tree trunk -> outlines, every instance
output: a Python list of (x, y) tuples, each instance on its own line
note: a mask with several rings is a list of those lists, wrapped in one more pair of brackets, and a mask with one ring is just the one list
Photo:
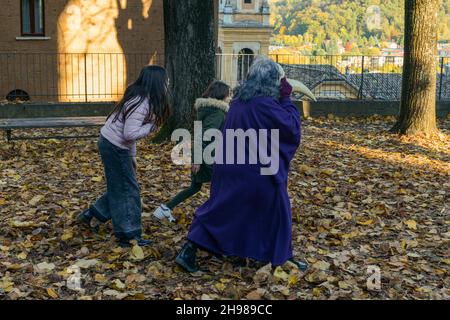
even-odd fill
[(215, 33), (215, 18), (214, 9), (216, 0), (164, 0), (165, 48), (165, 62), (169, 77), (172, 96), (173, 113), (169, 121), (161, 130), (155, 139), (158, 142), (169, 138), (174, 129), (181, 128), (190, 129), (193, 125), (194, 116), (193, 107), (196, 98), (200, 97), (210, 82), (215, 78), (215, 48), (216, 44)]
[(402, 92), (399, 118), (397, 122), (391, 130), (391, 132), (403, 134), (432, 133), (437, 131), (436, 122), (436, 77), (437, 71), (436, 67), (437, 55), (437, 29), (438, 25), (437, 20), (439, 4), (439, 0), (405, 0), (405, 54), (404, 58)]

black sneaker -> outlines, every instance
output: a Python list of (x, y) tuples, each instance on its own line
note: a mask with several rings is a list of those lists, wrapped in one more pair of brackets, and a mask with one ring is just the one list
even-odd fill
[(175, 262), (185, 270), (191, 273), (195, 273), (195, 272), (199, 271), (199, 267), (196, 262), (196, 258), (197, 246), (193, 243), (189, 241), (188, 241), (183, 247), (176, 258)]
[(76, 221), (80, 223), (87, 228), (96, 233), (98, 233), (99, 229), (99, 225), (92, 226), (91, 223), (94, 217), (92, 213), (91, 213), (89, 209), (88, 209), (84, 211), (77, 216)]
[(90, 224), (94, 216), (92, 214), (89, 209), (88, 209), (84, 211), (77, 216), (76, 220), (89, 227), (90, 227)]
[(151, 245), (153, 242), (152, 240), (148, 240), (140, 238), (138, 239), (118, 239), (118, 243), (120, 247), (127, 248), (132, 247), (132, 245), (131, 241), (134, 240), (136, 241), (138, 246), (143, 247)]

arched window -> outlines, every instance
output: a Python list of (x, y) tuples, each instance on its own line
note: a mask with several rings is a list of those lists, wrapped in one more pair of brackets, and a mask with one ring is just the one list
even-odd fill
[(246, 76), (250, 67), (253, 62), (254, 58), (254, 53), (251, 49), (245, 48), (239, 52), (238, 58), (238, 62), (237, 79), (239, 81), (244, 80)]
[(254, 1), (252, 0), (243, 0), (242, 3), (243, 10), (244, 9), (254, 9), (255, 5)]
[(30, 100), (30, 96), (29, 95), (26, 91), (19, 89), (15, 89), (7, 94), (6, 99), (6, 100), (11, 101), (28, 101)]

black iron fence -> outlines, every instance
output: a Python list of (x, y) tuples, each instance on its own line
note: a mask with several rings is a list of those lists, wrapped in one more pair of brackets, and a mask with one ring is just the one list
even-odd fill
[(271, 55), (271, 58), (281, 64), (284, 68), (288, 77), (298, 80), (302, 82), (311, 89), (318, 99), (342, 100), (351, 99), (360, 99), (395, 100), (399, 99), (401, 91), (401, 76), (403, 64), (403, 57), (397, 56), (337, 56), (333, 55), (325, 56)]
[(150, 64), (156, 64), (163, 65), (164, 57), (160, 55), (151, 55), (144, 53), (32, 53), (11, 52), (5, 53), (0, 52), (0, 99), (13, 100), (17, 99), (24, 100), (52, 102), (83, 102), (116, 101), (120, 98), (129, 82), (135, 80), (143, 66)]
[[(309, 56), (284, 55), (270, 55), (272, 59), (283, 65), (288, 76), (305, 83), (316, 95), (320, 99), (329, 99), (338, 100), (353, 99), (376, 100), (399, 100), (401, 95), (403, 59), (401, 56)], [(438, 101), (450, 100), (450, 57), (439, 57), (436, 61), (437, 88), (436, 93)]]
[[(302, 82), (311, 89), (319, 100), (347, 100), (351, 99), (368, 100), (399, 100), (401, 95), (403, 56), (355, 56), (341, 55), (309, 56), (290, 54), (270, 54), (269, 57), (283, 66), (288, 77)], [(217, 56), (218, 77), (234, 86), (238, 84), (248, 69), (249, 64), (254, 60), (255, 56), (246, 54), (222, 54)], [(450, 58), (440, 57), (436, 60), (437, 90), (436, 94), (438, 100), (450, 100)]]
[[(143, 53), (40, 53), (0, 52), (0, 100), (25, 100), (47, 102), (88, 102), (117, 101), (122, 95), (127, 85), (137, 77), (142, 67), (149, 64), (163, 65), (164, 57), (160, 55), (151, 55)], [(272, 54), (268, 56), (283, 66), (289, 78), (299, 80), (309, 87), (319, 100), (347, 100), (351, 99), (368, 100), (400, 100), (401, 90), (403, 57), (395, 56), (349, 56), (345, 55), (311, 56), (288, 54)], [(234, 86), (243, 80), (255, 56), (250, 54), (218, 54), (216, 58), (217, 77)], [(436, 94), (439, 101), (450, 100), (450, 57), (441, 57), (436, 60), (437, 90)]]
[(438, 95), (438, 99), (441, 100), (450, 100), (450, 57), (440, 57), (439, 66), (438, 81), (437, 85)]

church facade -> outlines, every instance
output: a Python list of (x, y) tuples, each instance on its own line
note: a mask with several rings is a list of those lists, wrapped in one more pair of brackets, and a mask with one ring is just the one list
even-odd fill
[(217, 67), (218, 77), (230, 84), (234, 85), (243, 79), (247, 73), (248, 69), (256, 55), (268, 55), (269, 51), (270, 39), (273, 29), (270, 23), (270, 9), (267, 0), (219, 0), (219, 21), (218, 44), (218, 58)]

